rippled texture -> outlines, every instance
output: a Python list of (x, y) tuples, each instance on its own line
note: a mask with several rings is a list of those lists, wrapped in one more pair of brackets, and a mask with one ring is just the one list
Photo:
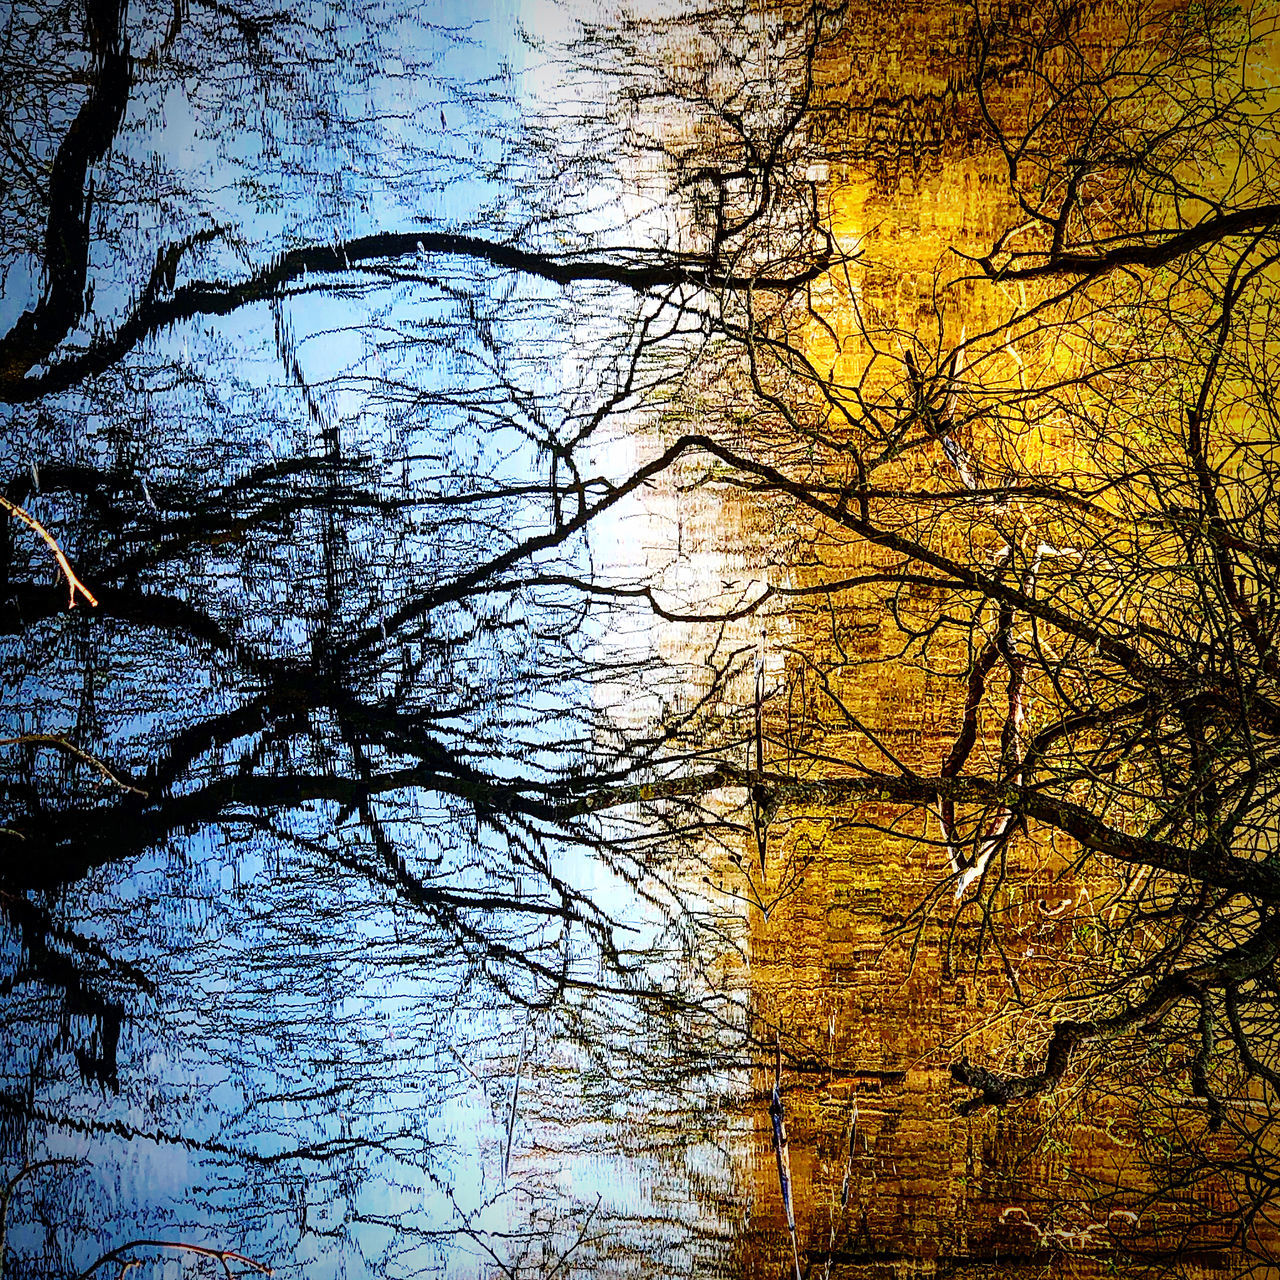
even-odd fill
[(8, 1274), (109, 1274), (125, 1263), (309, 1276), (824, 1276), (1270, 1273), (1275, 1254), (1276, 979), (1274, 549), (1274, 15), (1215, 6), (708, 6), (699, 10), (422, 12), (395, 4), (282, 12), (235, 3), (165, 7), (92, 0), (83, 15), (36, 7), (5, 18), (3, 444), (3, 1019), (0, 1095)]

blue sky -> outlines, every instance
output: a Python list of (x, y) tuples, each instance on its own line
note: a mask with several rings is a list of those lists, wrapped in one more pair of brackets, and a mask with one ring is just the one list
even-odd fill
[[(598, 1121), (579, 1097), (561, 1092), (577, 1052), (548, 1019), (528, 1030), (539, 1053), (560, 1059), (549, 1078), (528, 1066), (513, 1152), (518, 1172), (504, 1189), (500, 1159), (524, 1013), (456, 995), (458, 975), (422, 960), (402, 970), (401, 920), (355, 894), (331, 964), (332, 990), (293, 1008), (283, 998), (313, 970), (280, 970), (278, 1007), (262, 1010), (264, 1045), (233, 1046), (219, 1038), (229, 1009), (251, 1026), (256, 945), (254, 906), (272, 872), (260, 859), (205, 835), (147, 857), (124, 877), (107, 874), (68, 893), (67, 911), (85, 933), (131, 909), (139, 918), (139, 954), (166, 966), (160, 1004), (125, 1030), (121, 1053), (125, 1084), (118, 1098), (93, 1096), (70, 1074), (41, 1096), (49, 1111), (247, 1146), (266, 1156), (295, 1140), (332, 1140), (352, 1131), (389, 1132), (402, 1122), (426, 1128), (452, 1191), (390, 1153), (378, 1158), (360, 1190), (343, 1202), (322, 1179), (309, 1209), (312, 1226), (350, 1216), (406, 1215), (425, 1231), (469, 1218), (475, 1230), (520, 1229), (538, 1198), (550, 1193), (570, 1234), (599, 1194), (606, 1212), (637, 1210), (669, 1188), (672, 1167), (661, 1159), (594, 1152), (541, 1165), (529, 1155), (537, 1145)], [(543, 3), (475, 5), (429, 4), (388, 33), (378, 59), (384, 73), (336, 84), (337, 109), (354, 121), (381, 120), (362, 156), (338, 128), (314, 169), (335, 176), (332, 190), (315, 188), (304, 145), (286, 142), (294, 123), (268, 115), (262, 130), (227, 131), (238, 105), (221, 84), (211, 91), (157, 74), (138, 87), (113, 160), (129, 180), (154, 171), (163, 199), (104, 208), (90, 271), (96, 302), (80, 339), (124, 313), (160, 248), (208, 222), (231, 228), (204, 260), (187, 264), (179, 280), (253, 269), (267, 248), (331, 232), (335, 239), (422, 223), (471, 226), (484, 206), (519, 196), (483, 180), (481, 170), (502, 153), (502, 126), (535, 101), (555, 101), (557, 72), (517, 38), (518, 26), (552, 39), (572, 24), (568, 10)], [(44, 1150), (87, 1162), (73, 1177), (80, 1220), (96, 1220), (103, 1237), (77, 1245), (77, 1262), (148, 1227), (193, 1229), (207, 1241), (269, 1251), (290, 1234), (273, 1219), (229, 1242), (226, 1233), (243, 1227), (245, 1193), (238, 1176), (175, 1143), (79, 1136), (53, 1125)], [(262, 393), (283, 381), (265, 304), (212, 323), (196, 321), (158, 338), (150, 350), (216, 383), (221, 369)], [(281, 302), (309, 383), (342, 373), (386, 371), (361, 336), (379, 322), (383, 301), (307, 294)], [(349, 1099), (332, 1110), (262, 1103), (255, 1094), (298, 1091), (301, 1063), (271, 1057), (270, 1023), (299, 1019), (300, 1029), (323, 1017), (336, 1057), (317, 1083), (341, 1079), (344, 1036), (358, 1072), (363, 1055), (385, 1045), (394, 1079), (353, 1081), (352, 1090), (380, 1111), (371, 1118)], [(365, 1274), (365, 1260), (398, 1250), (405, 1274), (439, 1256), (437, 1247), (401, 1245), (381, 1225), (347, 1223), (343, 1249), (307, 1257), (322, 1236), (304, 1235), (304, 1251), (292, 1258), (310, 1280)], [(580, 855), (565, 853), (556, 870), (641, 931), (627, 939), (637, 948), (664, 923), (618, 875)], [(183, 909), (171, 902), (149, 921), (146, 913), (169, 896), (175, 859), (207, 879), (211, 912), (193, 905), (186, 943), (149, 947), (146, 929), (171, 929)], [(377, 413), (348, 388), (324, 402), (356, 434), (379, 430)], [(37, 274), (18, 263), (0, 300), (0, 323), (8, 323), (33, 300)], [(191, 432), (208, 432), (182, 388), (155, 393), (156, 412), (191, 417)], [(476, 1244), (461, 1238), (445, 1249), (447, 1275), (476, 1275)], [(170, 458), (139, 456), (139, 475), (154, 482), (191, 464), (179, 446)], [(479, 111), (456, 88), (503, 73), (502, 94)], [(578, 351), (607, 330), (609, 317), (576, 316)], [(262, 449), (284, 452), (296, 446), (263, 428)], [(625, 1127), (647, 1103), (636, 1095), (617, 1114)], [(402, 66), (430, 65), (434, 75), (397, 76), (396, 41)], [(364, 162), (379, 146), (393, 172), (378, 173)], [(10, 1239), (19, 1250), (33, 1238), (17, 1224)], [(408, 169), (430, 152), (422, 182)], [(426, 1084), (413, 1085), (406, 1064), (421, 1067)], [(432, 307), (407, 293), (395, 307)], [(554, 703), (538, 710), (553, 725)], [(605, 536), (626, 537), (612, 521)]]

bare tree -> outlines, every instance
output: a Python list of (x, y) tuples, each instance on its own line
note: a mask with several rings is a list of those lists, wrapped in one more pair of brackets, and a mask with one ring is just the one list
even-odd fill
[[(801, 597), (823, 601), (835, 652), (793, 655), (815, 685), (814, 703), (839, 727), (801, 742), (774, 730), (771, 768), (723, 758), (686, 786), (735, 788), (767, 822), (784, 823), (834, 806), (846, 824), (904, 833), (937, 849), (955, 895), (993, 954), (1002, 948), (998, 889), (1023, 852), (1049, 851), (1067, 882), (1089, 887), (1091, 905), (1047, 978), (1009, 982), (1039, 1021), (1019, 1022), (999, 1064), (956, 1057), (951, 1068), (965, 1115), (1091, 1081), (1139, 1118), (1153, 1182), (1100, 1188), (1125, 1213), (1202, 1174), (1224, 1189), (1217, 1232), (1266, 1267), (1275, 1254), (1268, 1126), (1277, 1078), (1275, 795), (1271, 742), (1280, 726), (1274, 668), (1274, 309), (1273, 96), (1253, 63), (1264, 24), (1232, 11), (1169, 15), (1140, 6), (1117, 36), (1088, 14), (1049, 7), (1008, 25), (975, 9), (972, 95), (1008, 182), (1009, 224), (986, 253), (966, 245), (937, 271), (928, 331), (893, 328), (863, 301), (877, 246), (774, 306), (736, 298), (723, 329), (743, 353), (738, 410), (751, 413), (750, 434), (706, 430), (695, 443), (714, 463), (713, 482), (792, 504), (793, 527), (811, 527), (805, 561), (812, 585), (762, 592), (749, 605), (761, 611)], [(951, 727), (941, 759), (922, 757), (905, 724), (867, 724), (850, 693), (865, 663), (848, 616), (878, 607), (899, 637), (891, 656), (948, 683)], [(1134, 1257), (1177, 1263), (1136, 1233), (1123, 1244)], [(991, 294), (965, 315), (975, 261)]]
[[(8, 277), (28, 305), (0, 340), (6, 521), (0, 536), (4, 678), (11, 691), (0, 800), (6, 857), (0, 903), (14, 936), (5, 991), (13, 1046), (3, 1065), (3, 1134), (15, 1156), (68, 1133), (104, 1151), (131, 1146), (209, 1169), (209, 1212), (234, 1219), (248, 1257), (357, 1252), (395, 1223), (370, 1267), (419, 1266), (458, 1239), (503, 1241), (490, 1219), (518, 1211), (534, 1175), (498, 1190), (478, 1217), (444, 1197), (451, 1132), (428, 1113), (452, 1103), (504, 1113), (503, 1178), (520, 1163), (521, 1068), (506, 1051), (511, 1027), (542, 1020), (582, 1056), (583, 1089), (618, 1107), (620, 1061), (648, 1098), (709, 1092), (689, 1028), (740, 1047), (743, 1029), (704, 988), (659, 838), (614, 811), (664, 803), (675, 767), (667, 735), (621, 731), (592, 684), (653, 681), (652, 660), (600, 656), (608, 608), (629, 609), (632, 590), (594, 571), (594, 531), (698, 445), (694, 436), (643, 446), (634, 461), (609, 445), (664, 412), (708, 340), (725, 297), (787, 297), (827, 271), (834, 251), (795, 172), (805, 104), (742, 122), (720, 173), (701, 171), (655, 201), (659, 214), (690, 190), (719, 192), (716, 233), (684, 244), (676, 217), (600, 228), (598, 200), (620, 112), (520, 114), (504, 75), (468, 90), (425, 69), (437, 51), (466, 46), (467, 32), (436, 32), (393, 74), (377, 63), (400, 15), (344, 10), (329, 22), (247, 6), (199, 3), (167, 10), (96, 5), (70, 40), (56, 12), (9, 15), (14, 56), (70, 65), (3, 153), (39, 199), (5, 212)], [(57, 1212), (102, 1224), (99, 1255), (126, 1247), (111, 1218), (88, 1174), (73, 1190), (40, 1199), (22, 1255), (84, 1271), (91, 1240), (58, 1241)], [(522, 1237), (558, 1258), (602, 1247), (545, 1192)], [(672, 1044), (672, 1063), (648, 1064), (642, 1046), (600, 1047), (598, 1021), (626, 1018)], [(208, 173), (165, 153), (169, 118), (207, 135)], [(441, 194), (472, 182), (486, 202), (461, 226)], [(510, 142), (454, 147), (449, 119)], [(630, 947), (637, 910), (659, 921), (652, 945)], [(351, 97), (366, 73), (386, 95), (360, 113)], [(675, 956), (694, 976), (676, 992), (657, 973)], [(211, 1114), (188, 1083), (214, 1080), (223, 1092)], [(368, 1187), (405, 1188), (406, 1204), (361, 1200)], [(442, 133), (419, 127), (440, 84)], [(412, 130), (387, 84), (411, 85)], [(821, 15), (795, 36), (802, 56), (824, 28)], [(629, 892), (599, 902), (602, 875)], [(94, 608), (67, 608), (72, 581)], [(162, 1238), (192, 1239), (179, 1216)], [(617, 163), (641, 164), (634, 136)], [(592, 859), (591, 892), (572, 870)]]
[[(398, 130), (295, 77), (293, 51), (357, 79), (386, 30), (355, 12), (328, 26), (237, 5), (197, 4), (168, 13), (94, 6), (75, 55), (51, 15), (10, 17), (18, 45), (77, 65), (49, 90), (37, 146), (7, 138), (4, 159), (40, 197), (41, 225), (12, 214), (11, 273), (25, 251), (38, 296), (0, 341), (0, 393), (9, 406), (5, 509), (1, 546), (5, 681), (23, 691), (0, 785), (3, 911), (20, 939), (21, 1045), (6, 1067), (4, 1106), (12, 1124), (116, 1135), (251, 1171), (228, 1196), (272, 1248), (300, 1238), (353, 1250), (359, 1220), (402, 1233), (376, 1264), (414, 1265), (456, 1236), (491, 1249), (501, 1234), (467, 1208), (450, 1219), (358, 1203), (370, 1178), (419, 1191), (441, 1175), (428, 1117), (395, 1114), (381, 1073), (423, 1060), (450, 1101), (472, 1089), (501, 1121), (504, 1180), (518, 1132), (525, 1038), (554, 1023), (590, 1087), (617, 1104), (616, 1056), (592, 1039), (593, 1018), (634, 1013), (669, 1052), (637, 1072), (658, 1097), (763, 1060), (781, 1037), (709, 976), (709, 955), (740, 944), (675, 871), (695, 839), (733, 854), (733, 895), (763, 916), (802, 890), (808, 864), (777, 835), (817, 813), (900, 834), (934, 853), (938, 882), (921, 907), (973, 931), (1025, 1010), (1002, 1050), (950, 1063), (963, 1113), (1038, 1099), (1082, 1081), (1123, 1099), (1148, 1147), (1148, 1183), (1101, 1189), (1120, 1212), (1206, 1168), (1223, 1181), (1236, 1242), (1265, 1257), (1274, 1184), (1265, 1133), (1279, 1084), (1273, 739), (1280, 730), (1274, 631), (1274, 224), (1270, 99), (1249, 77), (1261, 30), (1216, 7), (1177, 17), (1143, 7), (1104, 42), (1089, 13), (1050, 5), (1008, 21), (974, 8), (962, 123), (1003, 176), (1007, 219), (990, 243), (956, 245), (911, 325), (878, 310), (866, 285), (891, 272), (870, 229), (841, 233), (830, 172), (855, 105), (839, 102), (822, 60), (839, 56), (842, 6), (724, 6), (585, 32), (566, 61), (616, 78), (605, 110), (516, 117), (507, 86), (446, 87), (442, 133)], [(656, 578), (621, 581), (594, 563), (594, 533), (658, 480), (768, 502), (768, 559), (803, 568), (740, 594), (680, 599)], [(137, 145), (187, 72), (235, 121), (241, 62), (268, 119), (217, 153), (243, 198), (229, 213), (212, 190), (166, 169), (164, 209), (147, 208)], [(77, 1076), (132, 1098), (137, 1019), (163, 1029), (170, 1077), (259, 1073), (225, 1133), (176, 1106), (150, 1126), (104, 1118), (80, 1105)], [(1021, 857), (1043, 851), (1106, 906), (1070, 923), (1054, 967), (1020, 982), (1003, 956), (998, 886)], [(670, 688), (653, 657), (601, 657), (600, 632), (631, 608), (711, 631), (696, 691), (636, 724), (595, 703), (595, 683)], [(869, 724), (848, 692), (870, 664), (854, 633), (873, 612), (900, 662), (944, 685), (945, 750), (928, 759), (904, 726)], [(370, 1023), (369, 972), (414, 973), (412, 1051), (389, 1050)], [(831, 643), (786, 653), (787, 714), (753, 631), (781, 611), (822, 622)], [(552, 1272), (570, 1257), (606, 1257), (597, 1217), (546, 1212), (533, 1232)], [(587, 854), (664, 922), (652, 948), (630, 947), (634, 919), (564, 871)], [(211, 975), (198, 933), (181, 923), (183, 894), (206, 910), (250, 984)], [(450, 119), (512, 129), (510, 147), (450, 154)], [(463, 181), (486, 183), (487, 204), (462, 226), (427, 199)], [(164, 926), (144, 947), (102, 902), (146, 902)], [(639, 193), (642, 215), (599, 206), (604, 179)], [(676, 955), (688, 990), (655, 980), (654, 961)], [(289, 156), (289, 181), (263, 182), (262, 156)], [(68, 610), (69, 565), (97, 607)], [(269, 107), (302, 86), (304, 103), (271, 120)], [(486, 1062), (511, 1077), (499, 1105)], [(638, 461), (608, 446), (642, 439)]]

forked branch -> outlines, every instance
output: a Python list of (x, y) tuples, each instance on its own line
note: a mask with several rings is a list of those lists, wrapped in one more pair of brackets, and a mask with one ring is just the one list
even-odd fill
[(77, 576), (67, 557), (55, 539), (43, 525), (25, 509), (0, 494), (0, 506), (11, 516), (28, 526), (46, 543), (53, 555), (68, 585), (69, 593), (68, 609), (76, 607), (78, 592), (92, 608), (99, 604), (96, 598)]
[[(217, 1260), (229, 1280), (233, 1278), (232, 1264), (268, 1276), (274, 1274), (271, 1267), (236, 1251), (196, 1245), (178, 1241), (168, 1241), (156, 1239), (138, 1239), (127, 1243), (102, 1255), (78, 1275), (77, 1280), (86, 1280), (109, 1263), (125, 1259), (129, 1253), (142, 1249), (157, 1249), (189, 1254), (201, 1258)], [(138, 1264), (125, 1262), (124, 1266)]]

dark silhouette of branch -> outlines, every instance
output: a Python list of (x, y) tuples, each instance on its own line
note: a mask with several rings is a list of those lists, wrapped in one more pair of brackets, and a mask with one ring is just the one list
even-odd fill
[[(1163, 976), (1139, 1002), (1110, 1017), (1085, 1021), (1069, 1020), (1054, 1024), (1041, 1070), (1023, 1075), (1006, 1075), (961, 1059), (950, 1067), (953, 1081), (978, 1091), (978, 1096), (957, 1105), (960, 1115), (1034, 1096), (1055, 1087), (1068, 1070), (1074, 1050), (1085, 1043), (1155, 1026), (1177, 1005), (1191, 1000), (1199, 1006), (1197, 1024), (1202, 1041), (1206, 1039), (1207, 988), (1231, 989), (1269, 969), (1280, 955), (1280, 940), (1274, 922), (1269, 921), (1250, 940), (1209, 961)], [(1203, 1042), (1193, 1056), (1191, 1070), (1193, 1092), (1208, 1102), (1212, 1128), (1221, 1122), (1222, 1105), (1210, 1091), (1204, 1066), (1209, 1049)]]
[(138, 1238), (119, 1246), (101, 1255), (77, 1276), (77, 1280), (87, 1280), (102, 1268), (116, 1262), (122, 1262), (122, 1271), (130, 1265), (129, 1255), (142, 1250), (162, 1250), (181, 1253), (218, 1262), (229, 1280), (233, 1278), (232, 1263), (269, 1277), (272, 1273), (271, 1267), (237, 1251), (193, 1244), (185, 1242), (146, 1238)]
[[(1024, 281), (1057, 276), (1098, 277), (1123, 268), (1158, 269), (1199, 250), (1245, 234), (1271, 231), (1280, 226), (1280, 204), (1269, 204), (1251, 208), (1238, 209), (1180, 230), (1161, 229), (1116, 238), (1120, 243), (1103, 240), (1094, 252), (1058, 248), (1012, 252), (1005, 263), (997, 265), (995, 256), (1003, 250), (1004, 236), (989, 255), (976, 260), (988, 278), (994, 281)], [(1026, 258), (1043, 259), (1018, 266)]]
[(132, 85), (128, 41), (123, 32), (126, 6), (123, 0), (88, 0), (86, 8), (88, 42), (92, 57), (89, 93), (55, 153), (47, 194), (49, 210), (44, 247), (45, 292), (33, 310), (24, 313), (0, 341), (0, 389), (19, 388), (29, 370), (47, 359), (85, 313), (92, 205), (91, 167), (105, 157), (121, 125)]
[(310, 275), (323, 280), (394, 263), (412, 263), (438, 257), (457, 257), (537, 277), (567, 287), (581, 282), (612, 285), (643, 293), (680, 287), (698, 290), (748, 290), (788, 293), (821, 276), (832, 266), (827, 252), (819, 253), (791, 274), (777, 274), (765, 267), (757, 272), (720, 270), (703, 257), (644, 250), (622, 250), (612, 253), (538, 251), (461, 233), (422, 231), (380, 233), (335, 244), (304, 246), (288, 251), (250, 277), (237, 282), (191, 282), (165, 296), (147, 295), (109, 337), (96, 341), (80, 354), (69, 354), (36, 377), (25, 376), (44, 352), (24, 364), (16, 355), (0, 368), (0, 396), (14, 403), (27, 402), (68, 389), (88, 377), (106, 371), (146, 339), (174, 325), (199, 316), (225, 316), (245, 306), (278, 297), (291, 286), (310, 287)]

